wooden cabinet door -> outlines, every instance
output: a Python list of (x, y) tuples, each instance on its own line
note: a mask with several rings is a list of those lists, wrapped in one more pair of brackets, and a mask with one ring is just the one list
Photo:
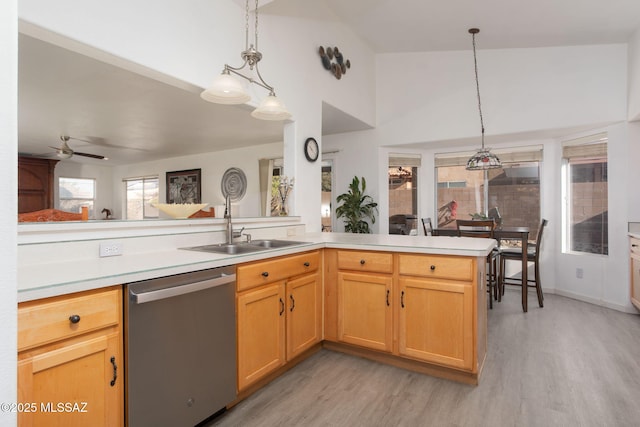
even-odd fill
[(123, 378), (122, 359), (119, 353), (121, 337), (120, 333), (110, 333), (54, 349), (20, 361), (18, 365), (18, 402), (36, 406), (29, 406), (33, 411), (19, 413), (19, 425), (23, 427), (34, 426), (63, 427), (80, 426), (119, 426), (123, 424), (122, 384)]
[(338, 277), (338, 339), (341, 341), (383, 351), (392, 351), (392, 311), (391, 302), (392, 277), (385, 275), (339, 272)]
[(635, 254), (631, 259), (631, 300), (635, 307), (640, 310), (640, 256), (638, 259)]
[(273, 371), (285, 363), (285, 289), (284, 280), (258, 289), (241, 294), (237, 296), (237, 308), (238, 389), (241, 390)]
[(30, 212), (54, 207), (54, 169), (58, 160), (23, 157), (18, 156), (18, 213)]
[(313, 273), (288, 281), (286, 285), (287, 311), (286, 327), (287, 333), (287, 361), (292, 359), (321, 340), (322, 328), (322, 288), (319, 273)]
[(400, 308), (399, 313), (399, 351), (402, 355), (455, 368), (473, 370), (474, 349), (473, 329), (474, 325), (473, 286), (468, 283), (439, 280), (401, 277), (399, 281)]

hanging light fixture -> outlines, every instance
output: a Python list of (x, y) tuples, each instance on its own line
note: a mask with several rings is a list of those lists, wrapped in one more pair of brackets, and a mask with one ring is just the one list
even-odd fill
[[(255, 27), (254, 32), (255, 44), (249, 45), (249, 0), (246, 0), (245, 15), (245, 50), (240, 53), (244, 62), (241, 66), (236, 68), (225, 64), (223, 71), (214, 81), (210, 87), (200, 94), (203, 99), (210, 102), (222, 104), (243, 104), (252, 99), (241, 82), (232, 76), (233, 74), (249, 81), (268, 90), (269, 94), (251, 114), (253, 117), (264, 120), (285, 120), (291, 117), (283, 103), (276, 97), (274, 88), (265, 82), (258, 69), (258, 63), (262, 59), (262, 55), (258, 50), (258, 0), (255, 3)], [(240, 73), (248, 64), (250, 70), (254, 70), (258, 80)]]
[(467, 31), (472, 34), (474, 58), (475, 76), (476, 86), (477, 90), (478, 106), (480, 118), (482, 138), (482, 148), (477, 151), (467, 162), (466, 167), (467, 170), (484, 170), (498, 168), (502, 168), (501, 162), (495, 154), (491, 153), (489, 148), (485, 148), (484, 143), (484, 137), (485, 131), (481, 106), (479, 86), (477, 61), (476, 56), (476, 49), (475, 36), (480, 30), (476, 28), (472, 28)]

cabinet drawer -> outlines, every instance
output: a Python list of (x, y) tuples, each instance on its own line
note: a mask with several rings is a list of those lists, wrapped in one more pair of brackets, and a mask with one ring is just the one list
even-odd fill
[(439, 278), (443, 279), (462, 280), (469, 281), (473, 279), (473, 273), (474, 263), (472, 258), (448, 256), (402, 254), (399, 257), (399, 274), (404, 275)]
[(392, 254), (383, 252), (367, 251), (352, 251), (340, 250), (337, 255), (338, 261), (338, 269), (343, 270), (349, 270), (384, 273), (392, 273), (393, 269), (393, 261)]
[(640, 239), (632, 237), (630, 239), (630, 252), (633, 256), (634, 255), (640, 256)]
[[(57, 341), (106, 327), (118, 324), (121, 316), (119, 306), (121, 298), (120, 289), (112, 289), (104, 291), (53, 298), (40, 301), (35, 301), (19, 304), (18, 309), (18, 351)], [(71, 316), (78, 316), (79, 320), (75, 324), (71, 320)]]
[(293, 255), (240, 265), (237, 268), (237, 291), (240, 292), (254, 287), (306, 273), (315, 271), (319, 268), (320, 256), (318, 251), (314, 251), (297, 255)]

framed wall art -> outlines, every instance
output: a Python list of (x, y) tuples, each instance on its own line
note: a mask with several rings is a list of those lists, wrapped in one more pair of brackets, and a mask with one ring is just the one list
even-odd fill
[(166, 203), (184, 204), (185, 203), (201, 203), (201, 169), (191, 169), (193, 170), (174, 171), (166, 173)]

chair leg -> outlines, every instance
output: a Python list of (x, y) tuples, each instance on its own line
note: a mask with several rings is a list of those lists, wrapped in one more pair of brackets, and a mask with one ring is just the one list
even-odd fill
[(494, 257), (492, 257), (492, 263), (494, 282), (495, 287), (494, 290), (494, 295), (495, 293), (494, 299), (498, 301), (501, 301), (501, 296), (499, 283), (498, 264), (498, 256)]
[[(489, 303), (489, 308), (492, 309), (493, 307), (493, 281), (491, 275), (491, 271), (489, 271), (487, 283), (487, 288)], [(490, 266), (488, 270), (491, 270)]]
[(535, 262), (535, 283), (536, 289), (539, 305), (540, 307), (544, 307), (543, 302), (544, 298), (543, 293), (541, 287), (540, 277), (539, 270), (539, 264)]
[(500, 278), (502, 277), (499, 270), (500, 268), (499, 261), (500, 263), (500, 254), (493, 259), (493, 271), (495, 272), (496, 276), (496, 298), (498, 302), (502, 301), (502, 290)]

